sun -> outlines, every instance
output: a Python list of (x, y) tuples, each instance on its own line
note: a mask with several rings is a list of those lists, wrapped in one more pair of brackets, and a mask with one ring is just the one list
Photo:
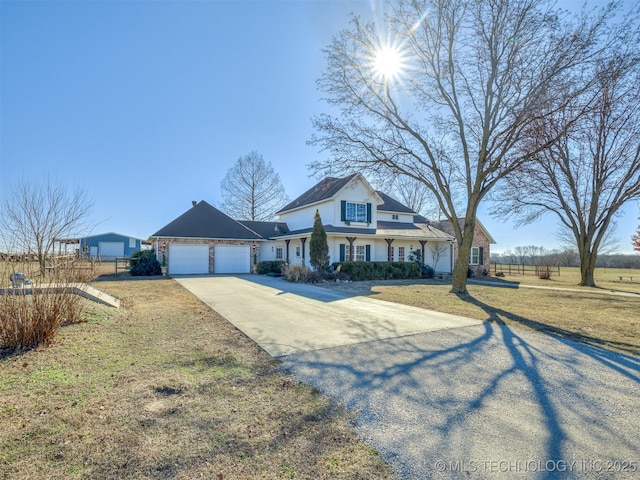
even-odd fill
[(402, 51), (398, 46), (388, 45), (379, 47), (375, 52), (373, 58), (373, 70), (376, 75), (387, 81), (393, 81), (399, 79), (402, 75), (406, 68), (406, 59)]

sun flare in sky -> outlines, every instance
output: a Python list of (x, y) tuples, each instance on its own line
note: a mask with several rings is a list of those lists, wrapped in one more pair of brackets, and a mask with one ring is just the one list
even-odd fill
[(407, 61), (406, 56), (400, 47), (395, 45), (381, 45), (375, 52), (373, 58), (373, 70), (375, 74), (386, 82), (393, 82), (400, 79), (407, 69)]

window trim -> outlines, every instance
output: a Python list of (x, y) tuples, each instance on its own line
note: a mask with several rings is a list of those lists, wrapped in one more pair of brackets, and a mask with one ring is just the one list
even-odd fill
[(469, 264), (472, 265), (480, 265), (480, 247), (471, 247), (470, 253)]
[(367, 223), (367, 204), (359, 202), (351, 202), (347, 201), (346, 206), (346, 211), (345, 218), (347, 221), (359, 223)]

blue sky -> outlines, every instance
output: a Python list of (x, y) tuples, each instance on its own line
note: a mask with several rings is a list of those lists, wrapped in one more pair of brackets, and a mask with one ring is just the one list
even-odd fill
[[(48, 176), (61, 179), (71, 187), (82, 186), (94, 203), (93, 215), (97, 224), (94, 233), (113, 231), (141, 238), (146, 238), (189, 208), (193, 199), (220, 205), (219, 183), (238, 158), (254, 150), (272, 163), (292, 199), (314, 184), (306, 165), (324, 155), (306, 144), (313, 132), (310, 118), (327, 110), (315, 83), (326, 64), (322, 50), (339, 30), (347, 26), (351, 11), (374, 16), (382, 10), (378, 2), (326, 0), (200, 1), (1, 1), (0, 11), (0, 192), (7, 192), (20, 176), (37, 181)], [(557, 246), (552, 219), (513, 231), (513, 225), (491, 218), (482, 208), (479, 217), (498, 242), (493, 251), (501, 251), (521, 245)], [(631, 253), (630, 238), (637, 225), (638, 207), (630, 205), (620, 220), (615, 236), (620, 239), (620, 251)]]

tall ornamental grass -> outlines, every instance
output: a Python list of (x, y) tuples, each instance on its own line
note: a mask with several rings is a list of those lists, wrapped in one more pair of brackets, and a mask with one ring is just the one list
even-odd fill
[(9, 278), (10, 273), (30, 271), (29, 265), (6, 263), (0, 266), (0, 289), (3, 293), (0, 297), (0, 348), (5, 352), (18, 352), (42, 345), (50, 345), (53, 341), (58, 327), (64, 324), (81, 322), (84, 304), (82, 297), (73, 293), (76, 284), (90, 282), (93, 276), (92, 270), (75, 266), (58, 270), (46, 278), (31, 279), (31, 284), (20, 288), (13, 288)]

